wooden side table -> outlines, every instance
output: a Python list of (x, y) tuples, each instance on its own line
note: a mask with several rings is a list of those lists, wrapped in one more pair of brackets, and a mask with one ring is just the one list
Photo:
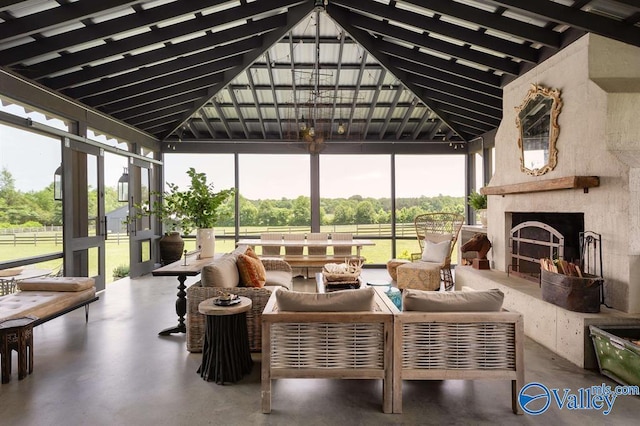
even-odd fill
[(2, 383), (8, 383), (10, 379), (12, 363), (12, 351), (15, 350), (18, 354), (18, 379), (21, 380), (26, 377), (27, 373), (30, 374), (33, 372), (33, 324), (38, 318), (34, 316), (26, 316), (26, 317), (11, 319), (0, 322), (0, 350), (2, 377)]
[(205, 334), (202, 363), (198, 372), (204, 380), (215, 381), (218, 385), (227, 382), (237, 382), (246, 374), (251, 372), (253, 362), (251, 358), (246, 318), (246, 312), (251, 309), (252, 301), (246, 297), (240, 296), (240, 302), (229, 306), (219, 306), (213, 302), (218, 298), (211, 298), (199, 303), (198, 311), (206, 316)]

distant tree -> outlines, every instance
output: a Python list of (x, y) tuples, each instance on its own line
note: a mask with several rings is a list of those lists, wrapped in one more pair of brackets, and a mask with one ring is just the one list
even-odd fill
[(358, 204), (356, 208), (355, 219), (355, 223), (360, 224), (368, 224), (375, 223), (375, 211), (371, 202), (369, 201), (363, 201)]
[(292, 203), (292, 210), (289, 222), (289, 224), (294, 226), (307, 225), (311, 224), (311, 219), (310, 198), (303, 196), (298, 196)]
[(355, 210), (351, 206), (347, 205), (339, 204), (335, 209), (334, 214), (333, 223), (338, 225), (355, 224)]

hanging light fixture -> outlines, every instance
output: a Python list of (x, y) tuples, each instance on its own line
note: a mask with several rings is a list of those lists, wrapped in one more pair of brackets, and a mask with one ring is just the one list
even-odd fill
[(129, 180), (128, 169), (124, 167), (124, 171), (122, 175), (119, 179), (117, 184), (118, 200), (120, 202), (128, 202), (129, 184)]
[(337, 132), (339, 135), (343, 135), (344, 134), (346, 130), (344, 125), (341, 120), (338, 125)]
[(54, 185), (53, 189), (54, 195), (54, 200), (59, 201), (63, 200), (62, 183), (62, 175), (63, 171), (62, 164), (60, 164), (60, 166), (55, 170), (54, 175)]

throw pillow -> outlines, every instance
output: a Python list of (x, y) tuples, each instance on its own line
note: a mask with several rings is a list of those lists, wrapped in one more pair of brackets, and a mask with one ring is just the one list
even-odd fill
[(223, 258), (217, 259), (211, 263), (203, 267), (201, 273), (201, 285), (204, 287), (215, 287), (230, 288), (237, 287), (239, 282), (239, 275), (234, 256), (229, 256), (225, 255)]
[(371, 287), (354, 290), (344, 290), (327, 293), (307, 293), (291, 291), (280, 289), (276, 290), (276, 299), (279, 311), (308, 312), (347, 312), (372, 311), (374, 306), (375, 290)]
[(266, 280), (266, 271), (264, 266), (259, 259), (255, 259), (245, 254), (240, 254), (237, 259), (237, 268), (239, 272), (241, 284), (247, 287), (264, 287)]
[(448, 255), (449, 255), (451, 242), (450, 240), (435, 243), (425, 239), (425, 247), (422, 256), (421, 260), (427, 262), (439, 263), (443, 263)]
[(244, 254), (255, 259), (260, 260), (260, 259), (251, 246), (248, 246), (245, 251)]
[(501, 310), (504, 298), (504, 294), (499, 289), (460, 292), (456, 291), (452, 292), (430, 291), (426, 291), (410, 289), (405, 289), (403, 293), (403, 298), (402, 305), (404, 311), (445, 312), (492, 312)]

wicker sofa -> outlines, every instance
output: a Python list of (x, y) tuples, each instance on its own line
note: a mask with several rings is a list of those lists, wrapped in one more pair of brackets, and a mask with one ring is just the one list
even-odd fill
[(376, 291), (373, 310), (354, 312), (307, 312), (279, 311), (275, 292), (271, 297), (263, 313), (262, 320), (262, 385), (261, 396), (263, 413), (271, 413), (271, 392), (273, 379), (292, 378), (369, 379), (381, 379), (383, 383), (383, 412), (392, 413), (392, 352), (393, 314), (385, 300), (386, 296), (380, 292)]
[(267, 272), (267, 284), (263, 287), (235, 287), (231, 288), (214, 286), (203, 286), (201, 280), (187, 288), (187, 303), (186, 334), (187, 348), (188, 352), (202, 352), (205, 332), (205, 316), (198, 311), (198, 306), (202, 301), (216, 296), (222, 291), (250, 298), (252, 302), (252, 307), (246, 314), (251, 352), (261, 352), (262, 337), (261, 314), (273, 290), (278, 286), (291, 287), (292, 277), (292, 270), (288, 263), (280, 259), (273, 259), (263, 258), (261, 260)]

